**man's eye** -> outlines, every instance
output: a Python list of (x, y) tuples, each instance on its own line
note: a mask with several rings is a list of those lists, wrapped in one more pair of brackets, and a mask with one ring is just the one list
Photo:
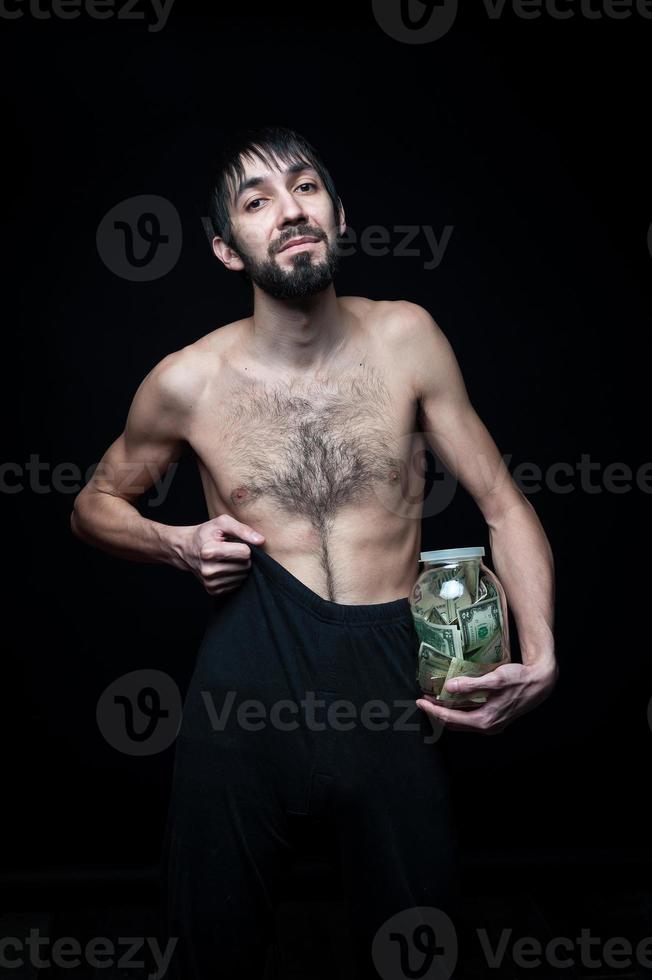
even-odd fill
[[(254, 205), (264, 200), (259, 198), (258, 198), (252, 200), (246, 205), (245, 210), (249, 211), (252, 210), (260, 210), (260, 207), (251, 207)], [(317, 186), (314, 182), (310, 181), (306, 181), (298, 185), (298, 189), (307, 188), (317, 188)]]

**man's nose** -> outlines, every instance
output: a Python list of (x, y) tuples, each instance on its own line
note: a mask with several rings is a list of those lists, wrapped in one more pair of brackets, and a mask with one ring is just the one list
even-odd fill
[(279, 227), (283, 227), (289, 224), (294, 224), (307, 221), (307, 215), (302, 202), (292, 194), (286, 192), (281, 199), (280, 203), (278, 221)]

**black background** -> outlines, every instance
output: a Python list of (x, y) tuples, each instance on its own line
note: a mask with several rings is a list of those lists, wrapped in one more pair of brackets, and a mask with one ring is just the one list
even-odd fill
[[(426, 271), (421, 258), (356, 254), (342, 261), (337, 294), (411, 300), (429, 309), (453, 344), (475, 407), (513, 468), (520, 463), (572, 465), (571, 493), (542, 489), (529, 495), (550, 540), (556, 560), (558, 688), (547, 702), (494, 737), (447, 734), (460, 834), (470, 852), (580, 855), (588, 852), (643, 859), (648, 850), (650, 649), (646, 619), (649, 585), (646, 533), (650, 492), (636, 486), (635, 471), (647, 461), (644, 349), (650, 322), (649, 59), (652, 22), (635, 14), (627, 20), (517, 16), (510, 10), (491, 20), (482, 4), (465, 4), (447, 35), (426, 45), (399, 43), (379, 28), (369, 2), (343, 7), (289, 2), (237, 9), (218, 4), (210, 17), (177, 0), (163, 31), (147, 31), (147, 20), (0, 19), (5, 181), (5, 418), (10, 421), (5, 459), (24, 468), (33, 453), (46, 465), (39, 492), (13, 470), (5, 481), (6, 570), (3, 671), (5, 869), (99, 864), (127, 867), (157, 862), (174, 749), (139, 759), (118, 752), (101, 736), (94, 712), (104, 687), (131, 669), (156, 668), (168, 672), (184, 691), (211, 604), (196, 579), (167, 566), (122, 561), (80, 543), (68, 529), (74, 494), (51, 489), (52, 469), (66, 461), (86, 472), (120, 434), (137, 384), (162, 357), (251, 310), (249, 289), (212, 257), (202, 223), (215, 150), (234, 125), (274, 122), (296, 128), (322, 152), (356, 233), (370, 225), (454, 227), (440, 266)], [(184, 237), (179, 260), (167, 276), (133, 283), (112, 273), (97, 254), (96, 227), (114, 204), (140, 194), (161, 194), (180, 212)], [(424, 520), (422, 548), (490, 543), (480, 511), (460, 487), (447, 509)], [(163, 506), (138, 505), (144, 515), (169, 524), (195, 524), (208, 518), (193, 460), (183, 457)], [(604, 469), (617, 461), (632, 467), (631, 490), (605, 490)], [(591, 476), (596, 493), (582, 488), (578, 467), (583, 456), (600, 465)]]

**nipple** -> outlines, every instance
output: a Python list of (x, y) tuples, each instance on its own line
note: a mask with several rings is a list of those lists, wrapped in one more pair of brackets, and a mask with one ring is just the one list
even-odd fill
[(230, 495), (231, 501), (236, 505), (242, 504), (247, 501), (250, 495), (247, 486), (239, 486), (232, 491)]

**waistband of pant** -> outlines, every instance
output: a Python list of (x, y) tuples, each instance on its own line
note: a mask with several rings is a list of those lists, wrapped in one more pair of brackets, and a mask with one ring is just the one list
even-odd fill
[(333, 602), (318, 595), (267, 553), (258, 545), (248, 542), (252, 560), (265, 576), (270, 581), (279, 587), (294, 600), (316, 616), (324, 620), (352, 625), (411, 621), (411, 611), (408, 596), (384, 602), (369, 604), (345, 604)]

